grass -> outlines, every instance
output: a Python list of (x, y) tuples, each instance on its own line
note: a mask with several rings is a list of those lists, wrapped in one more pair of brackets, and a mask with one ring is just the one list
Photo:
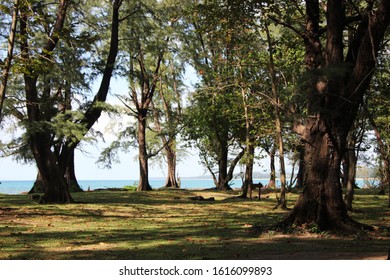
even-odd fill
[[(227, 192), (175, 190), (159, 190), (145, 193), (130, 191), (103, 191), (76, 193), (72, 195), (78, 203), (67, 205), (41, 205), (23, 195), (0, 195), (0, 259), (368, 259), (385, 259), (390, 245), (390, 234), (384, 227), (390, 227), (390, 211), (387, 207), (387, 197), (359, 191), (355, 199), (355, 207), (360, 211), (350, 214), (358, 221), (376, 226), (377, 230), (366, 235), (343, 237), (321, 232), (306, 231), (283, 234), (276, 232), (266, 232), (260, 235), (250, 230), (253, 224), (270, 224), (284, 217), (288, 212), (281, 210), (273, 210), (275, 200), (273, 195), (261, 201), (232, 199), (237, 193)], [(214, 197), (216, 201), (201, 201), (188, 199), (200, 195), (206, 198)], [(291, 207), (298, 195), (289, 193), (288, 197)]]

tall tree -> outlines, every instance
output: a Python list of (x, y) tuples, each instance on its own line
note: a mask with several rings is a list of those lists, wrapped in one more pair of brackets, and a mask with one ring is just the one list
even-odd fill
[[(173, 14), (176, 9), (175, 1), (160, 1), (150, 0), (148, 1), (139, 1), (129, 4), (139, 6), (134, 16), (126, 18), (127, 29), (122, 31), (123, 36), (130, 39), (122, 41), (124, 42), (122, 55), (125, 62), (122, 66), (124, 73), (127, 77), (129, 85), (129, 97), (121, 96), (119, 97), (127, 108), (130, 115), (136, 118), (137, 123), (136, 138), (138, 146), (138, 158), (140, 174), (138, 185), (138, 191), (147, 191), (152, 189), (149, 182), (149, 159), (157, 154), (160, 150), (153, 152), (148, 152), (147, 129), (153, 121), (153, 108), (155, 108), (153, 99), (157, 97), (164, 98), (164, 89), (167, 85), (160, 85), (167, 80), (162, 80), (163, 72), (168, 70), (170, 51), (174, 53), (176, 48), (172, 42), (175, 36), (175, 29), (174, 25), (177, 20)], [(166, 151), (172, 142), (164, 137)], [(160, 119), (154, 115), (155, 122)], [(168, 82), (176, 83), (172, 80)]]
[[(103, 75), (100, 87), (92, 102), (75, 112), (69, 110), (69, 89), (70, 73), (65, 73), (63, 79), (53, 79), (55, 70), (60, 70), (58, 59), (62, 55), (57, 52), (63, 41), (72, 44), (68, 41), (71, 36), (69, 32), (79, 22), (67, 14), (72, 8), (70, 1), (63, 0), (59, 2), (56, 12), (50, 8), (53, 4), (41, 4), (25, 2), (20, 7), (21, 18), (20, 23), (21, 56), (23, 61), (23, 72), (25, 87), (28, 120), (26, 127), (28, 142), (37, 165), (45, 190), (42, 202), (72, 202), (72, 198), (69, 193), (69, 188), (66, 177), (70, 178), (73, 168), (74, 150), (100, 116), (103, 107), (101, 105), (106, 99), (118, 49), (119, 9), (123, 1), (118, 0), (112, 2), (112, 13), (110, 47), (107, 60), (103, 70)], [(38, 36), (42, 31), (48, 38), (41, 49), (40, 53), (36, 52), (42, 39)], [(67, 18), (73, 26), (69, 26), (65, 22)], [(54, 20), (54, 24), (49, 23), (52, 16)], [(37, 27), (36, 23), (41, 23), (43, 27)], [(82, 33), (82, 27), (76, 30)], [(35, 33), (30, 31), (35, 29)]]
[(279, 155), (280, 171), (280, 175), (281, 191), (280, 196), (277, 207), (285, 209), (287, 208), (286, 191), (286, 173), (284, 153), (285, 153), (284, 148), (282, 129), (281, 115), (280, 104), (280, 100), (278, 91), (277, 86), (275, 68), (274, 58), (273, 51), (273, 44), (268, 25), (266, 23), (265, 28), (267, 38), (269, 53), (269, 71), (271, 82), (271, 86), (273, 98), (274, 108), (275, 123), (276, 133), (276, 142), (278, 149)]
[(182, 67), (176, 62), (174, 56), (169, 59), (169, 65), (163, 67), (162, 73), (159, 81), (158, 90), (158, 95), (156, 99), (152, 104), (154, 119), (154, 126), (158, 136), (161, 140), (162, 146), (163, 146), (164, 156), (167, 166), (167, 178), (164, 187), (171, 188), (180, 188), (177, 178), (176, 166), (177, 164), (177, 145), (178, 133), (182, 130), (183, 124), (182, 124), (181, 85), (180, 74)]
[[(306, 50), (306, 66), (308, 70), (309, 78), (306, 85), (308, 105), (308, 116), (305, 123), (296, 129), (305, 143), (304, 162), (304, 189), (290, 215), (284, 222), (290, 224), (316, 223), (321, 229), (336, 229), (347, 230), (354, 229), (359, 225), (349, 217), (342, 196), (342, 190), (340, 182), (340, 164), (345, 151), (347, 136), (356, 117), (360, 105), (368, 89), (376, 64), (378, 50), (390, 21), (390, 2), (385, 0), (368, 2), (364, 10), (356, 11), (356, 6), (346, 1), (329, 0), (325, 3), (315, 0), (305, 0), (305, 31), (302, 33), (291, 24), (283, 23), (296, 31), (302, 37)], [(355, 30), (352, 42), (345, 44), (344, 31), (349, 26)], [(327, 26), (321, 27), (321, 22), (326, 22)]]
[[(72, 199), (64, 181), (60, 169), (56, 163), (56, 159), (50, 148), (51, 147), (50, 136), (46, 131), (45, 125), (42, 121), (42, 117), (38, 89), (37, 85), (39, 77), (45, 69), (34, 69), (30, 51), (29, 34), (28, 28), (29, 26), (29, 7), (22, 4), (21, 11), (20, 33), (21, 37), (21, 54), (26, 63), (26, 70), (24, 76), (25, 88), (29, 126), (26, 128), (29, 135), (29, 143), (43, 181), (45, 185), (45, 195), (42, 201), (55, 202), (72, 202)], [(40, 62), (47, 65), (47, 61), (51, 61), (51, 54), (54, 50), (60, 38), (59, 36), (63, 29), (67, 11), (69, 5), (69, 1), (64, 0), (59, 3), (53, 28), (48, 39), (42, 48)]]

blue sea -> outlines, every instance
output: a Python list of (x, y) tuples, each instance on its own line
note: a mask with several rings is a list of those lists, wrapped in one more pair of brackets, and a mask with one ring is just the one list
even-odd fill
[[(79, 180), (78, 182), (83, 190), (90, 190), (110, 188), (121, 188), (129, 185), (133, 186), (138, 184), (138, 180)], [(0, 193), (5, 194), (20, 194), (24, 192), (28, 192), (32, 188), (34, 181), (1, 181), (0, 188)], [(180, 179), (181, 188), (188, 189), (200, 189), (213, 188), (215, 187), (214, 183), (212, 179)], [(164, 184), (166, 179), (150, 179), (149, 181), (153, 189), (161, 188)], [(242, 185), (242, 179), (231, 180), (231, 188), (240, 188)], [(269, 180), (265, 179), (259, 180), (254, 180), (255, 183), (260, 182), (263, 184), (267, 184)]]
[[(131, 185), (133, 186), (138, 184), (137, 180), (79, 180), (78, 182), (83, 190), (89, 190), (112, 188), (120, 188)], [(32, 188), (34, 181), (13, 181), (0, 181), (0, 193), (5, 194), (20, 194), (28, 191)], [(215, 187), (214, 183), (212, 179), (181, 179), (181, 188), (186, 189), (202, 189), (213, 188)], [(150, 179), (150, 183), (152, 188), (157, 189), (162, 187), (165, 183), (165, 179)], [(231, 188), (241, 188), (242, 184), (242, 179), (235, 179), (230, 182)], [(360, 179), (355, 181), (359, 187), (363, 187), (367, 183), (364, 179)], [(261, 182), (264, 186), (268, 183), (268, 179), (254, 179), (255, 183)], [(277, 184), (278, 186), (278, 179)]]

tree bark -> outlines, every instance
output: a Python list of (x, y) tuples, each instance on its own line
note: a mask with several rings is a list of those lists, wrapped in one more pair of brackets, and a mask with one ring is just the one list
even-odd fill
[(220, 146), (220, 153), (218, 161), (218, 182), (217, 189), (222, 190), (231, 190), (231, 187), (229, 186), (229, 182), (227, 174), (228, 174), (228, 147), (227, 143), (221, 143)]
[(295, 183), (296, 188), (302, 189), (303, 188), (304, 180), (304, 148), (303, 146), (299, 146), (299, 166), (297, 175), (297, 179), (296, 184)]
[(63, 146), (63, 150), (60, 157), (59, 156), (58, 163), (59, 165), (63, 174), (65, 180), (70, 192), (83, 192), (82, 188), (80, 186), (77, 180), (75, 170), (75, 150), (71, 148), (72, 149), (67, 149)]
[(148, 157), (146, 143), (146, 124), (147, 110), (145, 109), (143, 110), (139, 110), (138, 121), (138, 134), (139, 156), (139, 161), (140, 175), (138, 187), (137, 191), (147, 191), (152, 190), (152, 189), (149, 183), (148, 161)]
[(2, 74), (2, 81), (0, 85), (0, 123), (2, 119), (2, 113), (4, 102), (6, 96), (6, 92), (9, 75), (10, 70), (11, 68), (11, 64), (13, 57), (13, 52), (16, 32), (17, 24), (18, 20), (19, 6), (18, 0), (14, 0), (13, 8), (12, 19), (9, 37), (8, 40), (8, 45), (7, 56), (5, 60), (3, 69)]
[[(67, 185), (67, 187), (71, 193), (74, 192), (83, 192), (83, 190), (80, 186), (77, 180), (75, 172), (74, 157), (74, 150), (71, 150), (70, 153), (72, 153), (70, 156), (70, 160), (67, 162), (60, 163), (58, 159), (57, 161), (59, 164), (62, 174), (64, 174), (63, 178), (64, 178)], [(33, 186), (29, 192), (29, 194), (34, 193), (43, 193), (45, 190), (44, 182), (42, 178), (42, 176), (38, 170), (38, 173), (35, 181)]]
[(308, 135), (311, 139), (305, 146), (305, 166), (304, 173), (305, 182), (304, 189), (289, 218), (293, 220), (296, 224), (315, 223), (322, 229), (327, 229), (341, 225), (342, 222), (347, 222), (348, 218), (347, 211), (342, 196), (342, 192), (340, 180), (340, 170), (341, 158), (339, 154), (330, 143), (330, 138), (326, 131), (327, 130), (325, 122), (319, 119), (312, 119), (312, 134)]
[(169, 188), (180, 188), (176, 178), (176, 153), (169, 144), (167, 147), (165, 147), (165, 151), (167, 163), (167, 167), (168, 171), (166, 182), (165, 181), (164, 187)]

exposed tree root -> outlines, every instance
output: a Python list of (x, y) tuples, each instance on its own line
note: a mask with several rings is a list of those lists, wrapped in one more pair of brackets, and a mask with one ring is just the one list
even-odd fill
[(253, 226), (252, 229), (255, 232), (260, 234), (272, 231), (273, 232), (279, 232), (284, 234), (308, 232), (311, 233), (318, 234), (326, 232), (333, 234), (344, 236), (354, 236), (358, 235), (360, 236), (364, 235), (369, 231), (374, 231), (375, 227), (361, 223), (349, 217), (335, 221), (327, 227), (319, 226), (316, 222), (306, 223), (297, 223), (295, 219), (290, 215), (284, 219), (274, 224), (268, 225), (262, 225), (258, 224)]

